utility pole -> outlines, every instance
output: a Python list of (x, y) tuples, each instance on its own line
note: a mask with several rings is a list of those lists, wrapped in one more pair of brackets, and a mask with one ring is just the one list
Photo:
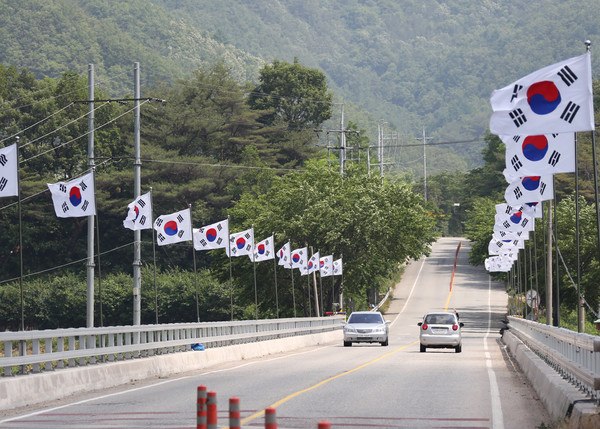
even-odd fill
[(380, 172), (380, 176), (383, 180), (383, 139), (384, 141), (383, 134), (383, 125), (387, 123), (379, 120), (378, 127), (378, 159)]
[[(141, 190), (140, 130), (140, 69), (139, 62), (135, 62), (134, 67), (134, 124), (134, 200), (140, 196)], [(133, 272), (133, 325), (141, 325), (141, 230), (134, 230), (134, 249)]]
[[(94, 252), (94, 234), (95, 216), (93, 215), (87, 217), (88, 224), (87, 257), (88, 255), (87, 268), (87, 322), (86, 326), (89, 328), (94, 327), (94, 279), (95, 275)], [(94, 155), (94, 125), (95, 121), (94, 114), (94, 65), (89, 63), (88, 70), (88, 131), (88, 167), (93, 170), (95, 166)], [(95, 177), (94, 180), (94, 192), (96, 192), (95, 187)]]
[(345, 128), (344, 127), (344, 104), (342, 104), (341, 107), (340, 136), (340, 156), (339, 154), (340, 162), (340, 175), (343, 175), (345, 166), (346, 150)]
[(340, 129), (325, 129), (327, 130), (319, 129), (313, 130), (318, 133), (323, 131), (327, 133), (327, 135), (331, 132), (340, 133), (340, 145), (337, 147), (328, 146), (327, 145), (328, 152), (332, 149), (340, 149), (339, 158), (339, 169), (340, 175), (343, 175), (346, 164), (346, 149), (355, 149), (354, 147), (350, 148), (346, 147), (346, 134), (351, 133), (360, 134), (359, 131), (344, 129), (344, 106), (345, 105), (341, 104), (341, 114)]
[(423, 132), (422, 136), (423, 142), (423, 162), (424, 166), (423, 169), (424, 175), (423, 179), (424, 183), (424, 200), (427, 201), (427, 173), (426, 168), (427, 164), (426, 159), (426, 141), (432, 139), (430, 138), (426, 138), (425, 131), (425, 127), (423, 126), (422, 132)]

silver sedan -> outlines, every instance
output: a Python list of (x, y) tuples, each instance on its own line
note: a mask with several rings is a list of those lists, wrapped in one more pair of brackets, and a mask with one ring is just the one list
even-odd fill
[(380, 312), (376, 311), (358, 311), (351, 314), (343, 330), (344, 340), (344, 346), (352, 346), (352, 343), (359, 343), (364, 342), (371, 343), (378, 342), (383, 346), (388, 346), (388, 338), (389, 330), (388, 325), (390, 322), (385, 320)]
[(464, 325), (458, 318), (458, 314), (451, 312), (438, 312), (436, 313), (428, 313), (423, 317), (423, 321), (416, 324), (421, 328), (419, 337), (420, 341), (420, 352), (425, 352), (427, 348), (454, 348), (456, 353), (462, 352), (462, 342), (461, 329)]

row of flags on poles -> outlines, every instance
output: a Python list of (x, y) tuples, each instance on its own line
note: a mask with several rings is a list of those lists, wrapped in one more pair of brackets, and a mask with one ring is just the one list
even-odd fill
[(192, 228), (190, 208), (175, 213), (159, 216), (151, 227), (152, 209), (151, 193), (146, 193), (128, 205), (128, 211), (127, 216), (123, 222), (124, 227), (134, 230), (148, 229), (153, 227), (157, 235), (157, 241), (159, 245), (165, 245), (192, 240), (195, 250), (203, 251), (207, 250), (224, 249), (228, 257), (237, 257), (247, 255), (253, 263), (279, 258), (278, 265), (288, 269), (298, 268), (302, 275), (307, 275), (318, 271), (322, 277), (343, 274), (342, 259), (334, 260), (333, 254), (321, 257), (319, 251), (308, 257), (308, 246), (292, 250), (289, 241), (282, 246), (276, 253), (274, 246), (274, 236), (272, 235), (260, 241), (256, 242), (253, 228), (230, 234), (229, 219), (224, 220), (198, 228)]
[[(334, 260), (333, 255), (320, 256), (318, 251), (309, 257), (307, 247), (291, 250), (289, 241), (275, 254), (273, 235), (255, 243), (254, 228), (230, 234), (228, 219), (199, 228), (192, 228), (191, 209), (186, 209), (173, 213), (159, 216), (153, 221), (152, 196), (150, 192), (140, 196), (128, 205), (127, 215), (123, 222), (124, 227), (132, 230), (155, 229), (158, 246), (189, 241), (193, 241), (195, 250), (225, 249), (227, 256), (234, 257), (248, 255), (252, 262), (259, 262), (279, 258), (279, 265), (289, 269), (298, 268), (303, 276), (318, 271), (322, 277), (343, 274), (342, 259)], [(47, 185), (50, 191), (56, 215), (61, 218), (90, 216), (96, 215), (94, 170), (76, 179)], [(13, 145), (0, 149), (0, 197), (18, 196), (18, 162), (17, 145)]]
[(490, 132), (499, 136), (506, 146), (506, 167), (503, 172), (508, 185), (505, 192), (505, 203), (496, 205), (495, 222), (492, 238), (488, 246), (489, 257), (485, 260), (485, 268), (491, 272), (508, 272), (535, 226), (535, 218), (541, 218), (542, 201), (550, 200), (554, 198), (553, 179), (554, 174), (575, 172), (576, 164), (575, 132), (594, 131), (594, 118), (590, 51), (586, 53), (540, 69), (503, 88), (493, 91), (490, 99), (493, 113), (490, 119)]

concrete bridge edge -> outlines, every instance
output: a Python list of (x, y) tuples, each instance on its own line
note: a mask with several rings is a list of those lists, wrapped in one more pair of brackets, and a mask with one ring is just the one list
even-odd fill
[(564, 379), (537, 355), (532, 351), (518, 338), (508, 330), (503, 330), (502, 340), (507, 346), (510, 353), (517, 362), (551, 416), (557, 421), (564, 421), (570, 428), (577, 429), (600, 428), (600, 409), (588, 396)]

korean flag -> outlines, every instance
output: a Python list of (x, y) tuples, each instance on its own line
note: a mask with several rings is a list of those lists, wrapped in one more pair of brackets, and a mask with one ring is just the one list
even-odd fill
[(192, 240), (191, 210), (189, 208), (181, 211), (166, 215), (159, 216), (154, 223), (154, 228), (156, 231), (158, 245), (165, 245)]
[(0, 197), (18, 196), (18, 164), (17, 147), (16, 143), (0, 149)]
[(93, 171), (79, 178), (68, 182), (59, 182), (55, 184), (47, 184), (52, 196), (53, 203), (57, 217), (65, 218), (70, 217), (81, 217), (95, 215), (96, 213), (94, 186), (94, 173)]
[(499, 135), (537, 135), (551, 133), (562, 133), (594, 130), (593, 99), (591, 73), (591, 61), (590, 52), (583, 55), (565, 60), (538, 70), (492, 93), (490, 101), (493, 111), (490, 121), (490, 132)]

